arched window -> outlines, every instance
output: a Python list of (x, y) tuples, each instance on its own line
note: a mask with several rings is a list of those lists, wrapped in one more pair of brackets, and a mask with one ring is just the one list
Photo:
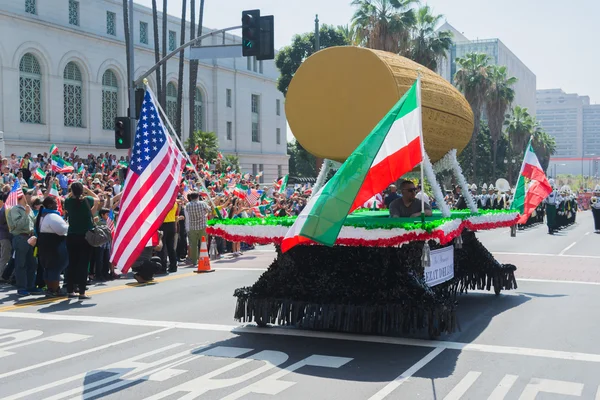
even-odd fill
[(106, 130), (112, 130), (114, 127), (114, 120), (117, 116), (118, 110), (118, 84), (117, 79), (113, 71), (109, 70), (106, 70), (102, 78), (102, 128)]
[(201, 90), (197, 87), (195, 91), (194, 108), (194, 131), (199, 131), (203, 130), (203, 99)]
[(42, 78), (40, 64), (34, 55), (27, 53), (21, 58), (19, 67), (20, 73), (19, 81), (20, 89), (20, 121), (27, 123), (42, 123), (41, 103), (41, 90)]
[(69, 62), (64, 69), (64, 85), (63, 83), (64, 91), (63, 95), (64, 99), (64, 125), (71, 127), (83, 127), (83, 122), (82, 103), (83, 99), (82, 92), (82, 77), (79, 67), (73, 62)]
[(171, 82), (167, 84), (166, 102), (167, 100), (166, 109), (166, 113), (169, 120), (174, 127), (178, 124), (175, 123), (177, 112), (177, 89), (175, 85)]

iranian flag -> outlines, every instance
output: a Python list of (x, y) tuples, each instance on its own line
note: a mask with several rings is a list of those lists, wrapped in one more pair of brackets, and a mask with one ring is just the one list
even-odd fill
[(60, 194), (55, 182), (53, 182), (51, 188), (49, 192), (49, 196), (51, 196), (55, 198), (57, 202), (57, 211), (62, 215), (64, 215), (62, 207), (62, 204)]
[(519, 211), (520, 217), (518, 224), (525, 224), (531, 214), (540, 203), (552, 192), (552, 188), (533, 149), (531, 140), (530, 139), (525, 155), (516, 187), (516, 191), (514, 197), (511, 208)]
[(54, 144), (52, 144), (50, 148), (50, 155), (53, 155), (58, 154), (59, 150), (57, 146)]
[(281, 250), (285, 252), (299, 244), (313, 241), (329, 246), (333, 246), (348, 214), (360, 207), (376, 194), (381, 192), (390, 184), (412, 169), (421, 162), (423, 156), (420, 87), (420, 80), (419, 79), (392, 108), (348, 158), (336, 173), (311, 199), (288, 231), (282, 243)]
[(278, 193), (284, 193), (287, 187), (289, 176), (289, 174), (287, 174), (279, 180), (277, 182), (275, 185), (275, 189), (276, 188)]
[(37, 181), (42, 181), (46, 178), (46, 174), (41, 168), (37, 168), (32, 174), (32, 178)]

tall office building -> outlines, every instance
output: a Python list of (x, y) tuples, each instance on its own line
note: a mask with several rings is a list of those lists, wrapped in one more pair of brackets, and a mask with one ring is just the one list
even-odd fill
[(446, 22), (437, 31), (447, 30), (453, 33), (453, 44), (448, 54), (446, 59), (443, 60), (438, 69), (438, 73), (448, 81), (453, 82), (453, 77), (459, 67), (455, 59), (463, 57), (468, 53), (473, 52), (486, 53), (490, 58), (489, 63), (495, 65), (506, 66), (508, 71), (509, 76), (515, 76), (518, 80), (514, 87), (515, 91), (515, 99), (512, 106), (516, 105), (528, 108), (529, 113), (535, 116), (536, 108), (536, 76), (505, 44), (498, 39), (486, 39), (470, 40), (455, 28)]

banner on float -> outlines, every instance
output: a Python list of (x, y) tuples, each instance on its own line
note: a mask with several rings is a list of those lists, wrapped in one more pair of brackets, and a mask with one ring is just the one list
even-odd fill
[(454, 246), (450, 244), (450, 246), (440, 249), (430, 251), (431, 257), (431, 266), (425, 268), (424, 274), (427, 285), (432, 287), (447, 281), (454, 277)]

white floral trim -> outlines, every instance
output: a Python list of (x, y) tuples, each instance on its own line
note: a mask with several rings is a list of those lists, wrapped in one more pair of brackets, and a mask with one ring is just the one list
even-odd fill
[(445, 203), (445, 199), (435, 175), (433, 167), (428, 156), (426, 152), (424, 152), (423, 157), (423, 164), (424, 171), (431, 186), (433, 191), (433, 196), (436, 201), (437, 205), (441, 212), (443, 217), (448, 218), (451, 216), (451, 212), (446, 202)]

